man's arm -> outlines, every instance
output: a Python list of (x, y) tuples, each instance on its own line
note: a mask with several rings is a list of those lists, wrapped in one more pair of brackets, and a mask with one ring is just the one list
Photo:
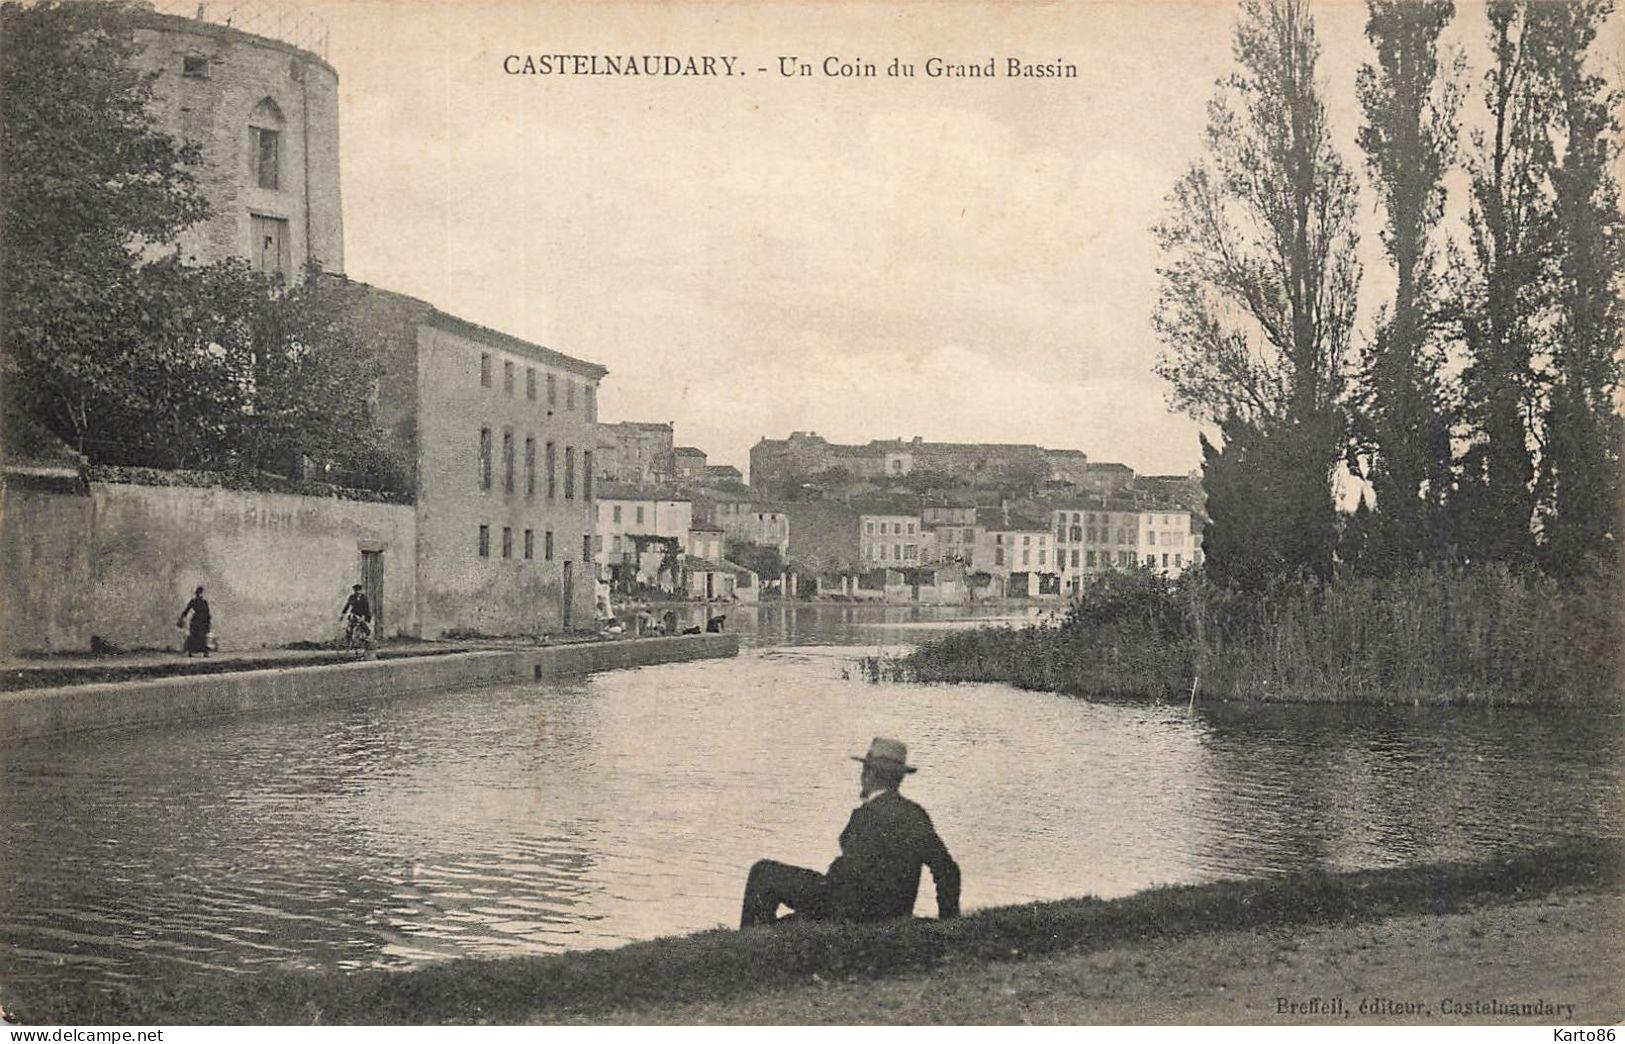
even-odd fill
[(949, 853), (945, 845), (926, 816), (925, 820), (926, 834), (924, 861), (931, 871), (937, 895), (939, 920), (959, 917), (959, 904), (961, 881), (959, 867)]

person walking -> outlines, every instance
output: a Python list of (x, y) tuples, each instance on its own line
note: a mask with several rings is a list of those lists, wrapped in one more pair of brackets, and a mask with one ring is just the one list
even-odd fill
[(779, 906), (789, 907), (798, 918), (809, 920), (874, 921), (912, 916), (923, 866), (930, 868), (935, 884), (939, 919), (953, 918), (959, 915), (960, 871), (923, 808), (897, 793), (905, 776), (916, 770), (906, 763), (907, 747), (895, 739), (875, 737), (865, 755), (853, 759), (861, 762), (860, 804), (839, 837), (840, 854), (825, 873), (769, 860), (760, 860), (749, 870), (741, 915), (741, 928), (777, 922)]
[(188, 633), (182, 648), (190, 659), (194, 653), (200, 653), (206, 657), (209, 655), (209, 637), (212, 627), (211, 611), (208, 603), (204, 596), (204, 587), (200, 586), (195, 589), (194, 597), (188, 602), (177, 620), (177, 628), (187, 628), (187, 616), (191, 618)]

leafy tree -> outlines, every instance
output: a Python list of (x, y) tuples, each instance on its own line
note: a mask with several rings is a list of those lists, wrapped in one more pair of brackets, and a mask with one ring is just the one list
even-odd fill
[[(1214, 513), (1209, 529), (1208, 559), (1219, 573), (1228, 554), (1256, 560), (1234, 565), (1239, 576), (1272, 569), (1329, 576), (1336, 539), (1330, 484), (1345, 430), (1342, 402), (1358, 275), (1355, 222), (1356, 185), (1334, 148), (1314, 76), (1319, 47), (1305, 0), (1243, 0), (1233, 45), (1239, 70), (1223, 83), (1209, 110), (1206, 161), (1196, 163), (1169, 195), (1171, 214), (1156, 230), (1165, 259), (1155, 324), (1165, 347), (1157, 371), (1172, 384), (1171, 402), (1199, 419), (1221, 423), (1226, 437), (1245, 432), (1248, 443), (1224, 481), (1260, 482), (1277, 494), (1254, 488), (1231, 500), (1232, 513)], [(1249, 532), (1280, 527), (1283, 537), (1266, 550), (1249, 542)], [(1237, 526), (1233, 540), (1221, 533), (1225, 526)]]
[(1328, 542), (1336, 540), (1337, 515), (1329, 494), (1298, 479), (1317, 464), (1319, 450), (1309, 440), (1271, 437), (1248, 422), (1233, 417), (1220, 424), (1222, 448), (1202, 437), (1204, 488), (1207, 494), (1207, 519), (1203, 533), (1204, 570), (1216, 583), (1258, 592), (1283, 579), (1293, 579), (1306, 572), (1319, 576), (1312, 564), (1330, 556)]
[(1459, 96), (1455, 81), (1440, 64), (1437, 39), (1454, 14), (1453, 0), (1369, 0), (1366, 33), (1376, 50), (1377, 64), (1360, 68), (1356, 88), (1365, 118), (1358, 137), (1386, 219), (1381, 238), (1398, 279), (1394, 301), (1379, 317), (1376, 335), (1364, 349), (1358, 398), (1370, 479), (1376, 495), (1376, 518), (1359, 526), (1363, 567), (1385, 571), (1444, 556), (1443, 501), (1450, 482), (1452, 453), (1441, 378), (1444, 355), (1438, 316), (1440, 292), (1434, 236), (1445, 207), (1444, 176), (1454, 158)]
[[(136, 46), (125, 9), (105, 3), (0, 4), (0, 198), (7, 246), (0, 260), (0, 302), (6, 334), (5, 384), (12, 400), (27, 403), (54, 430), (84, 452), (134, 416), (159, 416), (176, 404), (182, 409), (171, 425), (183, 425), (190, 400), (196, 410), (225, 391), (210, 380), (213, 361), (187, 357), (182, 346), (150, 343), (159, 334), (203, 337), (183, 299), (212, 288), (189, 288), (174, 265), (157, 265), (143, 272), (135, 253), (142, 242), (164, 242), (207, 210), (189, 169), (198, 153), (150, 126), (146, 112), (153, 84), (130, 64)], [(187, 458), (194, 447), (177, 444), (174, 454)]]
[(1555, 320), (1551, 374), (1537, 492), (1542, 504), (1543, 566), (1554, 575), (1573, 575), (1595, 560), (1617, 564), (1621, 443), (1625, 435), (1618, 410), (1622, 335), (1621, 272), (1625, 265), (1625, 226), (1613, 167), (1620, 155), (1618, 112), (1625, 96), (1588, 68), (1587, 57), (1600, 25), (1614, 9), (1610, 0), (1576, 0), (1551, 12), (1555, 114), (1563, 147), (1559, 165), (1553, 173), (1553, 199), (1556, 225)]

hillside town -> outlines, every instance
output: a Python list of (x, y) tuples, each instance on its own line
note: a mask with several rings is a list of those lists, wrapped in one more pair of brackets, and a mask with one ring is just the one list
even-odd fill
[(613, 598), (681, 596), (709, 601), (820, 597), (859, 601), (961, 604), (1006, 599), (1060, 599), (1078, 594), (1091, 579), (1111, 570), (1142, 569), (1173, 577), (1201, 561), (1201, 487), (1198, 475), (1140, 476), (1121, 462), (1091, 462), (1082, 451), (1025, 445), (928, 442), (919, 437), (838, 445), (810, 431), (761, 440), (750, 450), (750, 485), (732, 465), (711, 465), (703, 449), (676, 444), (671, 423), (623, 422), (599, 425), (595, 563)]

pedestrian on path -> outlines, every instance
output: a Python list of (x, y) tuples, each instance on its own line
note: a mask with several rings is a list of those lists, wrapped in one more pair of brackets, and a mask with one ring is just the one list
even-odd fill
[(200, 586), (195, 589), (194, 597), (188, 602), (177, 620), (177, 628), (187, 628), (187, 616), (191, 617), (189, 630), (182, 648), (190, 659), (194, 653), (202, 653), (206, 658), (209, 654), (209, 638), (212, 627), (211, 611), (208, 603), (204, 597), (204, 588)]

